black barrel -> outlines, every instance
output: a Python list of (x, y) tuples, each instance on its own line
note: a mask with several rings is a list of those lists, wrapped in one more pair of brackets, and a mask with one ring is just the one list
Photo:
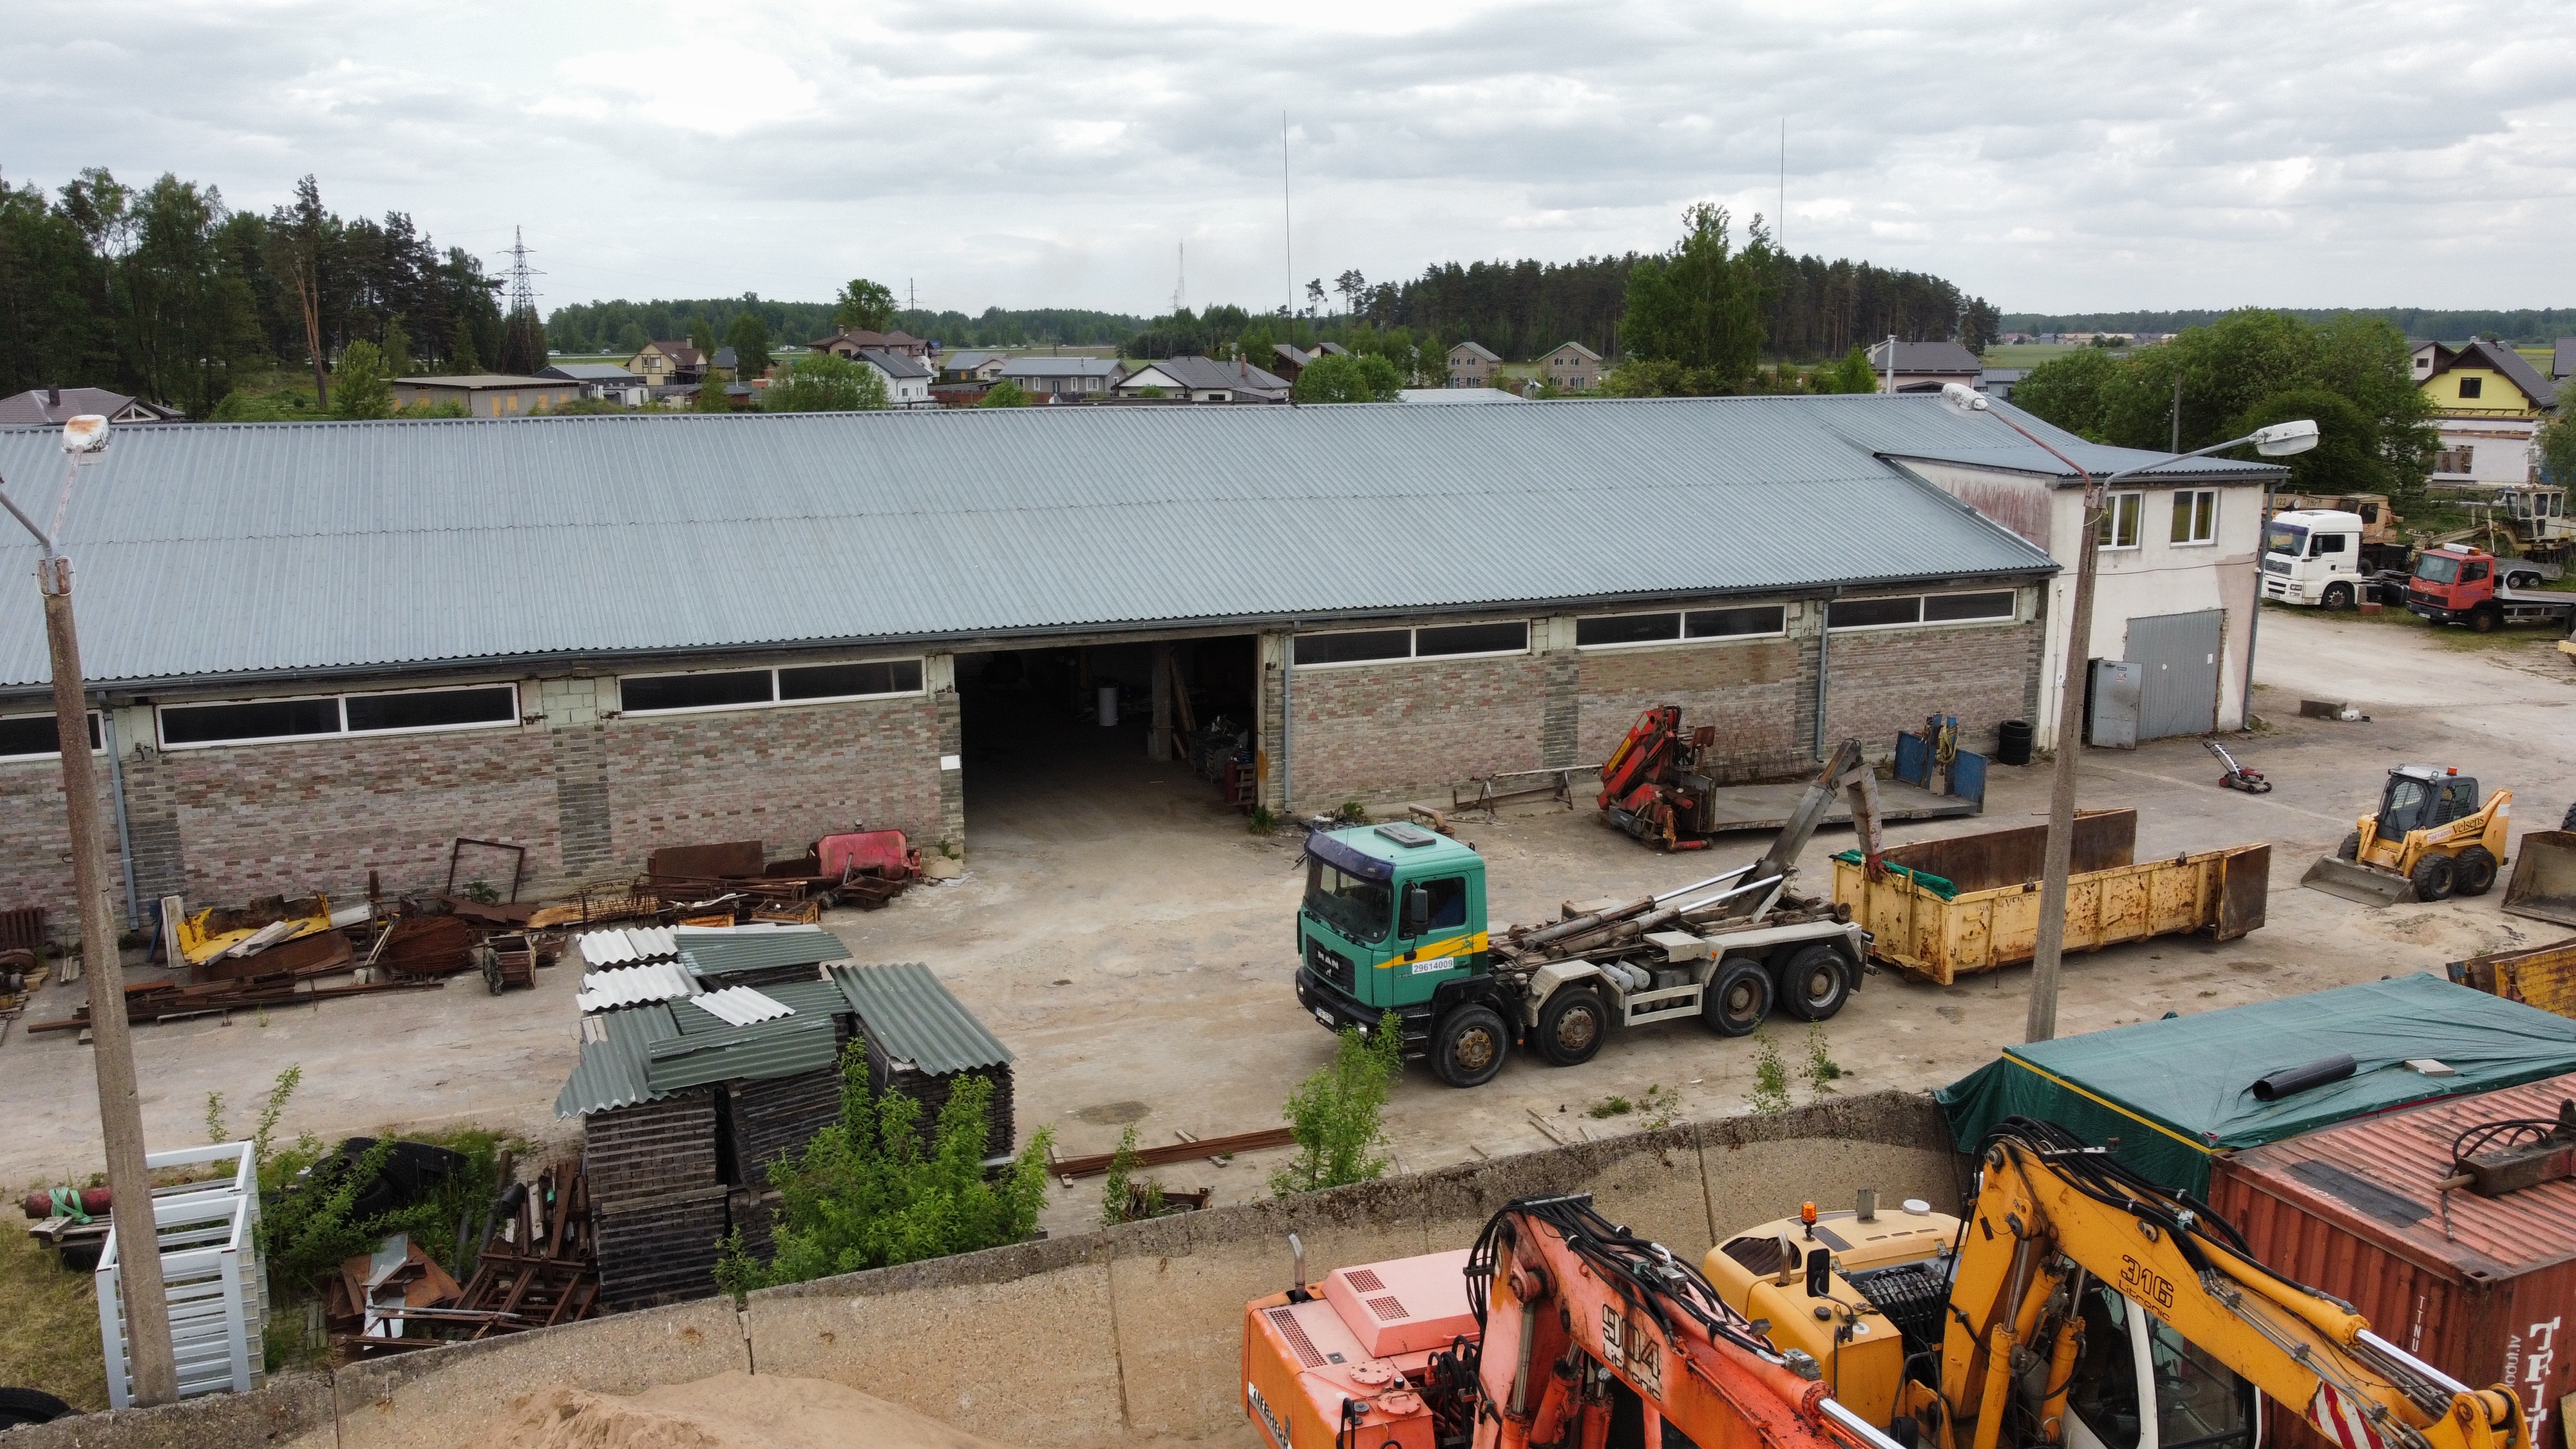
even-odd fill
[(2341, 1053), (2302, 1065), (2274, 1072), (2254, 1082), (2251, 1089), (2258, 1101), (2269, 1102), (2320, 1086), (2352, 1077), (2356, 1069), (2355, 1058)]
[(1996, 762), (2011, 766), (2027, 766), (2032, 759), (2033, 729), (2029, 721), (2016, 719), (2002, 722), (1998, 730)]

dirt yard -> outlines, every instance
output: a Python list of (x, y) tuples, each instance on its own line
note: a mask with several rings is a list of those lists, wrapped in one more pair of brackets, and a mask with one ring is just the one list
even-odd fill
[[(889, 910), (832, 919), (860, 961), (924, 960), (1016, 1051), (1020, 1133), (1050, 1126), (1065, 1153), (1107, 1150), (1129, 1122), (1149, 1144), (1275, 1125), (1283, 1097), (1334, 1045), (1292, 998), (1292, 917), (1302, 881), (1293, 837), (1256, 838), (1185, 770), (1078, 743), (969, 756), (970, 869), (962, 881), (913, 891)], [(2274, 609), (2263, 615), (2256, 709), (2271, 727), (2235, 743), (2244, 762), (2278, 781), (2276, 793), (2254, 798), (2218, 788), (2216, 763), (2191, 739), (2085, 756), (2083, 805), (2137, 807), (2142, 855), (2267, 839), (2275, 846), (2269, 925), (2231, 944), (2173, 938), (2070, 960), (2059, 1021), (2065, 1033), (2372, 979), (2547, 935), (2547, 926), (2501, 915), (2495, 897), (2377, 911), (2297, 888), (2298, 875), (2373, 802), (2388, 764), (2432, 761), (2516, 790), (2516, 827), (2553, 828), (2576, 788), (2576, 674), (2543, 638), (2471, 650), (2445, 645), (2420, 628)], [(550, 1107), (574, 1059), (573, 972), (542, 972), (538, 991), (493, 998), (471, 977), (438, 991), (328, 1003), (310, 1011), (144, 1027), (135, 1034), (152, 1140), (173, 1146), (202, 1140), (208, 1093), (225, 1093), (238, 1126), (279, 1069), (298, 1063), (305, 1079), (282, 1130), (332, 1135), (471, 1120), (561, 1142), (578, 1136)], [(1683, 1023), (1643, 1029), (1582, 1067), (1558, 1070), (1518, 1057), (1491, 1086), (1462, 1093), (1410, 1071), (1388, 1113), (1395, 1160), (1409, 1169), (1545, 1146), (1534, 1111), (1571, 1137), (1630, 1129), (1637, 1117), (1589, 1118), (1587, 1107), (1662, 1084), (1692, 1118), (1747, 1111), (1754, 1050)], [(1845, 1089), (1926, 1088), (1956, 1079), (2021, 1037), (2028, 972), (2018, 968), (1942, 991), (1876, 975), (1825, 1033)], [(1602, 829), (1589, 811), (1527, 807), (1460, 831), (1490, 858), (1495, 923), (1553, 918), (1561, 901), (1669, 888), (1742, 863), (1761, 848), (1755, 836), (1700, 856), (1666, 857)], [(17, 1108), (0, 1152), (0, 1184), (85, 1179), (97, 1169), (89, 1053), (68, 1035), (28, 1035), (19, 1023), (0, 1049)], [(2045, 766), (1996, 770), (1984, 820), (1898, 826), (1896, 841), (2040, 819), (2048, 789)], [(1259, 1196), (1284, 1152), (1163, 1170), (1169, 1186), (1216, 1188), (1220, 1202)], [(1046, 1225), (1076, 1231), (1097, 1214), (1098, 1178), (1056, 1190)], [(2296, 718), (2299, 697), (2348, 699), (2373, 718), (2349, 724)], [(1809, 889), (1822, 889), (1848, 831), (1823, 834), (1802, 860)], [(26, 1019), (64, 1016), (81, 988), (51, 986)], [(1803, 1062), (1804, 1037), (1782, 1031), (1783, 1054)]]

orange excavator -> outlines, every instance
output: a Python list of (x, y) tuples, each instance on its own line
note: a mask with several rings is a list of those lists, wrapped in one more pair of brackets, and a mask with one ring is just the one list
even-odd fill
[(1515, 1200), (1490, 1221), (1472, 1249), (1338, 1269), (1311, 1286), (1295, 1237), (1296, 1285), (1247, 1305), (1243, 1362), (1246, 1411), (1273, 1449), (1700, 1449), (1899, 1449), (1898, 1443), (1831, 1398), (1817, 1360), (1802, 1350), (1777, 1350), (1762, 1328), (1731, 1309), (1689, 1261), (1606, 1221), (1585, 1194)]

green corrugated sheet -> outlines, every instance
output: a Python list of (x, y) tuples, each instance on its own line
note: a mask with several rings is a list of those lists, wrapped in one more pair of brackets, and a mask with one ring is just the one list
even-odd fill
[[(2423, 1101), (2499, 1088), (2576, 1070), (2576, 1021), (2419, 973), (2386, 980), (2006, 1048), (2002, 1058), (1937, 1092), (1959, 1151), (1971, 1153), (2004, 1117), (2023, 1116), (2055, 1122), (2098, 1146), (2118, 1140), (2112, 1155), (2168, 1189), (2207, 1193), (2211, 1153), (2294, 1137), (2327, 1125)], [(2266, 1104), (2250, 1088), (2262, 1076), (2340, 1053), (2356, 1058), (2354, 1076)], [(2430, 1077), (2404, 1064), (2423, 1057), (2438, 1060), (2456, 1074)]]
[(721, 977), (741, 972), (787, 966), (817, 966), (822, 963), (849, 959), (849, 951), (832, 932), (818, 928), (796, 928), (773, 931), (740, 931), (722, 935), (681, 933), (676, 937), (682, 960), (700, 975), (721, 984)]
[(906, 964), (832, 967), (829, 974), (858, 1016), (860, 1030), (890, 1057), (910, 1062), (924, 1072), (939, 1075), (1009, 1063), (1014, 1057), (937, 979), (925, 964)]
[(686, 1034), (648, 1044), (646, 1078), (655, 1096), (724, 1080), (767, 1080), (830, 1067), (838, 1055), (830, 1016), (802, 1014), (718, 1032)]
[(648, 1083), (649, 1045), (681, 1035), (669, 1006), (658, 1003), (593, 1014), (582, 1019), (581, 1056), (554, 1105), (557, 1118), (595, 1113), (651, 1100), (662, 1094)]
[(851, 1009), (838, 985), (820, 980), (756, 988), (796, 1012), (788, 1017), (737, 1028), (684, 1001), (599, 1012), (583, 1018), (584, 1039), (579, 1062), (556, 1100), (558, 1118), (595, 1113), (657, 1099), (684, 1088), (735, 1079), (765, 1080), (834, 1065), (838, 1056), (833, 1018)]

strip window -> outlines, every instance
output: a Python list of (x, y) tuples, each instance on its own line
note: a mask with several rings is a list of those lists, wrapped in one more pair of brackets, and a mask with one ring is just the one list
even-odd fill
[(676, 674), (625, 676), (619, 679), (620, 708), (627, 715), (710, 711), (920, 694), (923, 688), (923, 660), (913, 659)]
[(457, 688), (380, 692), (158, 707), (155, 712), (161, 744), (166, 748), (185, 748), (318, 738), (490, 728), (514, 725), (519, 721), (517, 685), (508, 683)]
[(2144, 494), (2136, 492), (2122, 492), (2108, 495), (2104, 512), (2097, 523), (2097, 547), (2106, 550), (2132, 549), (2140, 547), (2140, 521)]
[(2218, 494), (2215, 489), (2205, 490), (2179, 490), (2174, 493), (2169, 543), (2182, 546), (2214, 544)]
[(1828, 610), (1828, 628), (1837, 631), (1907, 627), (1917, 625), (1991, 621), (2008, 622), (2015, 616), (2016, 594), (2012, 589), (1831, 601)]
[(1664, 611), (1577, 617), (1576, 640), (1578, 648), (1609, 648), (1716, 639), (1779, 636), (1787, 630), (1785, 605), (1760, 605), (1680, 611)]
[[(34, 760), (59, 758), (59, 738), (56, 716), (49, 712), (0, 717), (0, 760)], [(95, 753), (103, 748), (102, 724), (98, 711), (87, 711), (87, 723), (90, 749)]]
[(1294, 663), (1301, 667), (1375, 663), (1418, 658), (1491, 657), (1526, 653), (1529, 646), (1529, 627), (1526, 619), (1462, 624), (1301, 634), (1294, 638)]

